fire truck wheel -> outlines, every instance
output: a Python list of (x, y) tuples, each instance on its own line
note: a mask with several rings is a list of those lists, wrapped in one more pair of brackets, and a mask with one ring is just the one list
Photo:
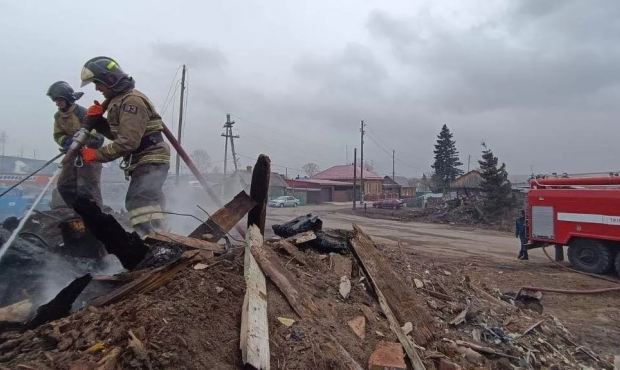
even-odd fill
[(620, 252), (616, 254), (615, 263), (615, 269), (618, 276), (620, 277)]
[(611, 249), (607, 245), (600, 241), (589, 239), (575, 239), (569, 244), (568, 253), (568, 258), (571, 264), (576, 268), (582, 271), (599, 274), (609, 272), (613, 266), (614, 260)]

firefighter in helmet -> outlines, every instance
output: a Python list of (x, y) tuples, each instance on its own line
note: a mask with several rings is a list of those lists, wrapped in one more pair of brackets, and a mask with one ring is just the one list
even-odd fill
[[(71, 146), (74, 134), (85, 124), (86, 109), (75, 103), (84, 93), (75, 91), (67, 82), (59, 81), (52, 84), (46, 93), (56, 105), (58, 109), (54, 116), (54, 122), (53, 137), (57, 144), (65, 151)], [(65, 204), (72, 207), (79, 195), (80, 196), (91, 198), (101, 207), (102, 199), (100, 184), (102, 165), (98, 163), (84, 163), (78, 158), (75, 162), (63, 166), (57, 182), (57, 189)], [(93, 130), (87, 144), (91, 148), (98, 148), (104, 143), (104, 137)], [(58, 202), (54, 200), (53, 204)]]
[[(161, 212), (164, 200), (162, 188), (169, 169), (170, 150), (162, 135), (163, 123), (152, 102), (142, 93), (135, 89), (135, 80), (124, 72), (116, 61), (109, 57), (99, 56), (86, 61), (81, 73), (82, 86), (93, 82), (97, 91), (101, 92), (106, 99), (101, 106), (97, 101), (87, 110), (87, 118), (99, 132), (103, 133), (112, 142), (98, 149), (84, 148), (81, 155), (86, 162), (108, 162), (122, 157), (121, 167), (130, 181), (125, 203), (133, 227), (139, 234), (144, 235), (163, 227), (164, 216)], [(107, 111), (106, 118), (102, 116)]]

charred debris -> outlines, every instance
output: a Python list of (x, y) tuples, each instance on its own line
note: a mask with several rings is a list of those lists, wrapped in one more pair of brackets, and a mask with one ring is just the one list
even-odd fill
[[(403, 259), (403, 254), (378, 243), (356, 224), (349, 230), (325, 229), (321, 218), (308, 214), (272, 227), (276, 237), (265, 238), (267, 187), (270, 170), (270, 158), (260, 155), (254, 168), (250, 194), (240, 193), (188, 236), (166, 233), (152, 234), (143, 239), (124, 230), (114, 217), (101, 211), (96, 205), (84, 201), (78, 212), (99, 247), (118, 258), (126, 271), (112, 275), (84, 275), (71, 282), (52, 299), (35, 309), (26, 297), (0, 309), (0, 368), (47, 369), (203, 368), (290, 369), (427, 369), (612, 368), (610, 360), (577, 343), (575, 337), (554, 317), (541, 312), (540, 294), (521, 294), (520, 300), (471, 280), (463, 268), (449, 270), (421, 264)], [(245, 242), (225, 237), (247, 215)]]

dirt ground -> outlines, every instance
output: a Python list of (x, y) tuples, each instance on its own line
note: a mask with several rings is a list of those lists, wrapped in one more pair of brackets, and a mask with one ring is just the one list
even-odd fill
[[(297, 215), (308, 213), (318, 214), (329, 227), (349, 228), (351, 223), (359, 224), (376, 240), (394, 248), (399, 246), (405, 251), (416, 252), (411, 258), (430, 265), (464, 267), (471, 276), (503, 291), (516, 291), (523, 286), (537, 286), (568, 289), (585, 289), (609, 287), (611, 283), (571, 272), (551, 263), (540, 248), (529, 252), (529, 261), (517, 261), (519, 243), (512, 233), (452, 225), (408, 222), (371, 218), (341, 213), (343, 205), (323, 205), (310, 207), (276, 209), (271, 207), (267, 212), (270, 223), (284, 222)], [(585, 344), (602, 353), (620, 355), (620, 292), (595, 295), (565, 295), (545, 292), (542, 301), (544, 312), (556, 316)], [(551, 255), (553, 250), (547, 249)]]
[[(321, 215), (325, 228), (351, 229), (351, 223), (358, 224), (374, 240), (384, 267), (382, 276), (390, 276), (392, 294), (401, 322), (413, 322), (412, 336), (425, 347), (423, 360), (428, 369), (437, 369), (439, 358), (450, 358), (465, 369), (513, 369), (517, 358), (536, 356), (534, 368), (576, 368), (595, 365), (577, 346), (586, 345), (609, 363), (618, 352), (617, 345), (620, 341), (618, 294), (579, 297), (545, 294), (542, 299), (544, 314), (527, 309), (521, 310), (504, 300), (496, 289), (513, 292), (523, 285), (538, 285), (567, 288), (585, 288), (607, 286), (605, 282), (564, 271), (548, 262), (540, 251), (533, 252), (531, 261), (516, 261), (517, 242), (510, 234), (467, 228), (371, 219), (339, 213), (339, 206), (328, 206), (268, 210), (267, 240), (273, 235), (270, 226), (310, 212)], [(0, 369), (235, 369), (240, 368), (239, 327), (244, 290), (242, 249), (236, 247), (230, 255), (205, 269), (186, 268), (167, 284), (149, 293), (131, 296), (123, 301), (99, 308), (91, 307), (24, 333), (3, 333), (0, 337)], [(364, 367), (380, 340), (397, 341), (365, 279), (353, 265), (351, 297), (343, 301), (338, 292), (339, 275), (336, 271), (336, 257), (308, 250), (301, 254), (305, 264), (300, 264), (285, 254), (278, 254), (278, 259), (302, 292), (310, 296), (316, 309), (310, 317), (298, 318), (275, 285), (267, 281), (271, 369), (346, 369), (333, 350), (335, 339)], [(505, 358), (487, 357), (472, 361), (458, 354), (448, 343), (472, 340), (473, 331), (482, 329), (487, 344), (513, 357), (512, 363)], [(346, 323), (357, 315), (366, 317), (365, 339), (359, 339)], [(421, 316), (432, 330), (427, 338), (418, 338)], [(416, 288), (414, 279), (420, 279), (435, 295)], [(528, 335), (519, 335), (536, 322), (543, 323)], [(465, 311), (465, 323), (455, 325), (451, 322)], [(296, 320), (292, 326), (283, 325), (279, 318)], [(569, 329), (569, 333), (548, 314), (556, 316)], [(577, 345), (565, 342), (568, 334)]]

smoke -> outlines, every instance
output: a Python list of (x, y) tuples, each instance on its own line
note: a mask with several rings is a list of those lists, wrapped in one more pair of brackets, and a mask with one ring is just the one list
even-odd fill
[[(222, 206), (231, 200), (238, 193), (242, 190), (249, 191), (249, 180), (244, 181), (243, 171), (240, 171), (224, 179), (221, 174), (206, 175), (209, 180), (218, 181), (212, 183), (212, 190), (221, 197), (215, 200), (208, 196), (205, 190), (199, 182), (187, 176), (183, 176), (180, 180), (178, 185), (175, 184), (175, 179), (171, 178), (167, 181), (164, 187), (164, 192), (166, 197), (165, 206), (165, 212), (184, 213), (195, 217), (170, 214), (166, 214), (167, 224), (171, 232), (182, 235), (187, 235), (203, 222), (207, 220), (210, 216)], [(204, 209), (208, 214), (203, 211), (200, 208)]]
[[(213, 214), (218, 208), (217, 201), (210, 198), (200, 184), (195, 181), (181, 181), (176, 186), (174, 179), (170, 179), (164, 188), (165, 198), (165, 211), (170, 213), (166, 215), (166, 223), (171, 232), (181, 235), (188, 235), (203, 222), (209, 218), (209, 214)], [(204, 209), (208, 214), (201, 210), (200, 208)]]
[(75, 279), (87, 273), (94, 275), (112, 275), (124, 271), (116, 257), (109, 255), (99, 260), (88, 258), (72, 257), (55, 253), (39, 242), (32, 242), (19, 238), (13, 244), (0, 265), (0, 306), (8, 305), (28, 298), (33, 303), (33, 307), (37, 307), (48, 302), (53, 298), (65, 287)]

